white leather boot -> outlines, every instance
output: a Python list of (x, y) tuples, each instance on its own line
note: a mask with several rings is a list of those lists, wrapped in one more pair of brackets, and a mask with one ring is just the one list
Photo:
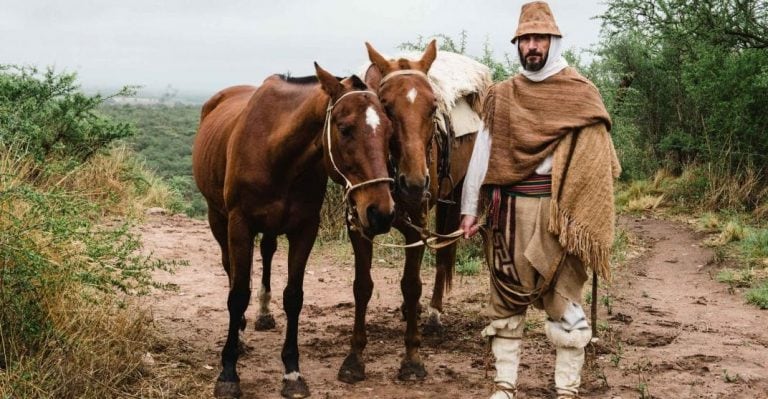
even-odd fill
[(581, 380), (581, 373), (585, 357), (584, 348), (574, 348), (558, 347), (556, 350), (555, 377), (555, 383), (558, 399), (573, 398), (577, 396)]
[(495, 360), (496, 376), (494, 380), (496, 386), (496, 390), (490, 399), (513, 399), (516, 392), (516, 385), (521, 353), (521, 346), (522, 340), (519, 338), (508, 338), (497, 336), (492, 339), (491, 345)]
[(573, 398), (577, 397), (581, 379), (581, 373), (585, 357), (584, 348), (591, 340), (591, 331), (585, 319), (583, 311), (577, 304), (571, 304), (562, 320), (555, 322), (548, 319), (545, 323), (545, 331), (547, 336), (556, 348), (555, 377), (555, 383), (558, 399)]
[(524, 325), (524, 316), (515, 316), (505, 319), (494, 320), (483, 330), (482, 335), (491, 338), (491, 347), (495, 360), (496, 375), (494, 379), (496, 387), (495, 392), (491, 395), (490, 399), (514, 399), (516, 391), (516, 385), (521, 353), (522, 336)]

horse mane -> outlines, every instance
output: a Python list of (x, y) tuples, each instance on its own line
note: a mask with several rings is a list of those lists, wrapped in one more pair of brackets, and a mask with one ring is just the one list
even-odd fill
[(349, 78), (351, 79), (352, 85), (354, 89), (359, 90), (366, 90), (369, 88), (368, 87), (361, 78), (356, 75), (351, 75)]
[[(314, 75), (295, 77), (284, 74), (276, 74), (280, 79), (285, 82), (300, 85), (308, 85), (319, 84), (319, 79)], [(364, 90), (368, 89), (367, 85), (356, 75), (351, 75), (350, 77), (353, 88), (359, 90)], [(336, 76), (335, 78), (339, 81), (341, 81), (346, 78)]]
[[(283, 81), (289, 83), (300, 85), (310, 85), (319, 83), (319, 79), (314, 75), (296, 77), (285, 74), (278, 74), (277, 76)], [(340, 81), (343, 78), (336, 77), (336, 79)]]

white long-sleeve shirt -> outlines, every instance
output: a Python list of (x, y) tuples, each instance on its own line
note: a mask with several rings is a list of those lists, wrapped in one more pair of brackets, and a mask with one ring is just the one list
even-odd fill
[[(481, 123), (476, 139), (463, 186), (461, 205), (461, 214), (466, 215), (477, 216), (477, 210), (480, 192), (481, 187), (486, 175), (489, 161), (492, 141), (488, 129)], [(548, 155), (544, 160), (535, 170), (536, 173), (542, 175), (551, 175), (552, 165), (552, 155)]]

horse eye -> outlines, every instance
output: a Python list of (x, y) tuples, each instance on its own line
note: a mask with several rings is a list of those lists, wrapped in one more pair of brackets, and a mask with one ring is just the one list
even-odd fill
[(353, 130), (351, 125), (347, 124), (337, 124), (337, 127), (339, 131), (343, 136), (347, 136), (351, 135), (352, 131)]

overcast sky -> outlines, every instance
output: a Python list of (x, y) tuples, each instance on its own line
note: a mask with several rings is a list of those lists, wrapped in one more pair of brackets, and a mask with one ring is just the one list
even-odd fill
[[(399, 43), (439, 33), (458, 38), (462, 29), (468, 32), (468, 54), (480, 55), (483, 42), (488, 39), (498, 58), (513, 49), (509, 41), (517, 24), (522, 1), (397, 0), (371, 1), (319, 0), (315, 1), (197, 0), (0, 0), (0, 64), (30, 64), (77, 72), (84, 87), (94, 88), (136, 84), (152, 89), (162, 89), (169, 85), (181, 91), (210, 92), (235, 84), (257, 84), (270, 74), (290, 72), (294, 76), (313, 74), (313, 60), (334, 74), (342, 76), (354, 73), (367, 58), (364, 42), (369, 41), (382, 53), (395, 54)], [(565, 39), (566, 47), (587, 48), (598, 41), (600, 22), (592, 18), (607, 7), (599, 0), (551, 0), (550, 4)]]

